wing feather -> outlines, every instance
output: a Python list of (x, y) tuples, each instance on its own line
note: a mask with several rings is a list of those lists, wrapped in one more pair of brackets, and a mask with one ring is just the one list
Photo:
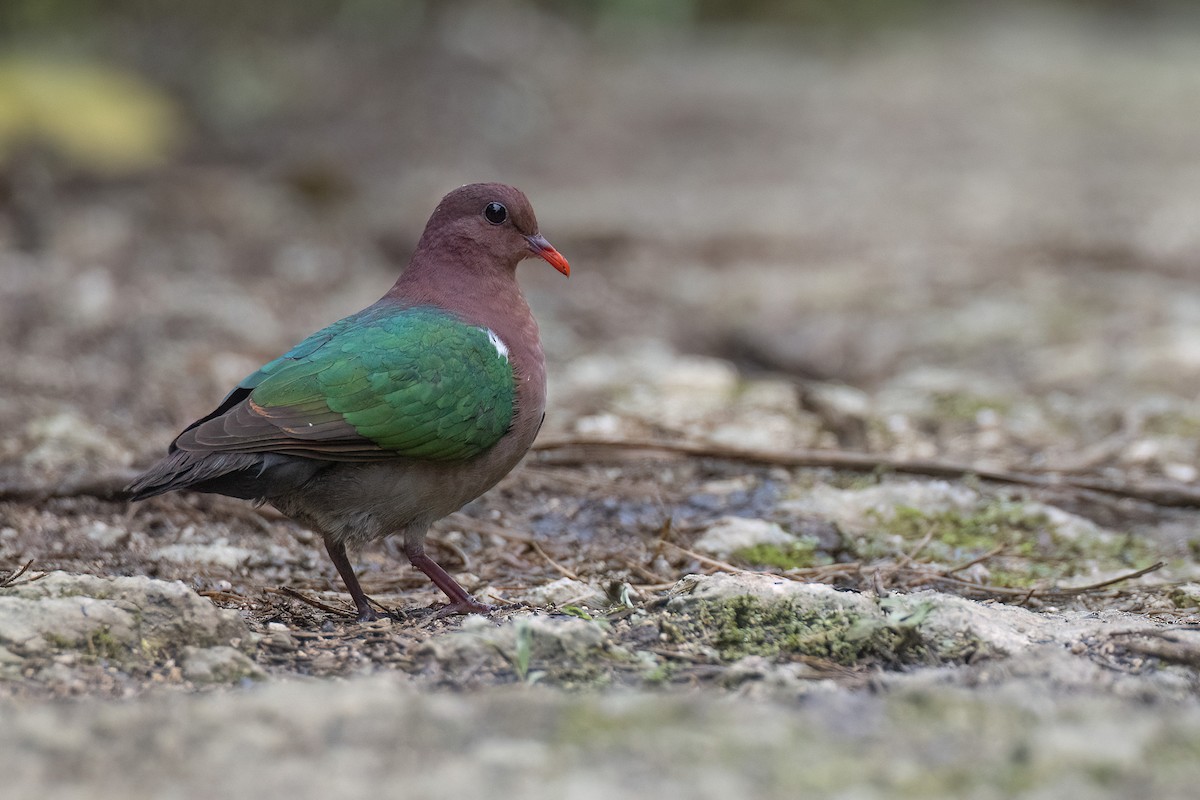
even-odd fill
[(377, 305), (322, 330), (247, 378), (226, 399), (219, 409), (180, 434), (172, 448), (206, 452), (277, 452), (335, 460), (372, 460), (402, 457), (448, 460), (469, 458), (491, 447), (509, 429), (515, 405), (515, 383), (511, 365), (490, 341), (486, 330), (467, 324), (445, 312), (429, 308), (385, 309)]

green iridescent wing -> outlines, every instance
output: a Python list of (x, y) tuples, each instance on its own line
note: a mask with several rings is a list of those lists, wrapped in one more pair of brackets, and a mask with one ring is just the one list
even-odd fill
[(282, 452), (336, 460), (370, 460), (399, 456), (436, 460), (463, 460), (483, 452), (501, 438), (512, 422), (515, 400), (514, 375), (507, 357), (487, 330), (467, 324), (442, 311), (429, 308), (399, 309), (375, 306), (323, 329), (245, 379), (214, 413), (180, 435), (174, 446), (187, 450), (239, 452)]

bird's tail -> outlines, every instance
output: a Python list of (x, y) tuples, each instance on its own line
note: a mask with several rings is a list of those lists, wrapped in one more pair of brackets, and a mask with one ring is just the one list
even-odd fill
[(203, 454), (176, 449), (136, 478), (126, 489), (129, 499), (137, 501), (175, 490), (190, 489), (205, 491), (211, 482), (222, 477), (251, 470), (257, 472), (262, 466), (262, 454), (245, 453)]
[(127, 496), (134, 501), (181, 489), (220, 494), (246, 499), (262, 500), (293, 490), (311, 478), (329, 464), (325, 462), (273, 453), (199, 453), (176, 449), (152, 466), (126, 487)]

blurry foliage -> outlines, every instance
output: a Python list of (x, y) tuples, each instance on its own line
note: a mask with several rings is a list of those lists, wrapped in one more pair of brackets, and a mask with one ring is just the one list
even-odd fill
[(273, 0), (246, 2), (239, 0), (196, 0), (184, 3), (173, 0), (4, 0), (0, 5), (0, 36), (21, 37), (70, 32), (82, 33), (106, 26), (151, 26), (172, 22), (192, 32), (219, 32), (255, 35), (331, 31), (358, 28), (387, 35), (387, 24), (422, 16), (432, 9), (440, 10), (462, 4), (453, 0), (438, 3), (433, 0)]
[(76, 63), (36, 57), (11, 56), (0, 60), (0, 165), (28, 152), (48, 152), (56, 159), (76, 169), (96, 174), (118, 174), (153, 166), (165, 159), (180, 130), (174, 106), (167, 97), (134, 75), (98, 64)]
[[(487, 0), (486, 5), (500, 15), (513, 6), (529, 6), (573, 21), (583, 27), (645, 25), (664, 27), (755, 24), (851, 34), (883, 27), (929, 21), (946, 14), (977, 9), (984, 12), (1021, 7), (1056, 7), (1134, 17), (1166, 15), (1197, 11), (1195, 0), (1023, 0), (1019, 3), (992, 4), (978, 0)], [(482, 0), (265, 0), (250, 3), (233, 0), (195, 0), (185, 3), (168, 0), (3, 0), (0, 4), (0, 36), (45, 34), (66, 31), (84, 32), (98, 27), (170, 21), (194, 29), (232, 34), (309, 33), (350, 30), (376, 36), (388, 36), (390, 26), (454, 15), (460, 7), (484, 4)]]

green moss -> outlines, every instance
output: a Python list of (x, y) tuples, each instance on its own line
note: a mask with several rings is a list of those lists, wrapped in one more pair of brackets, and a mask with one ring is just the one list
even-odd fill
[(1011, 407), (1011, 403), (1006, 400), (981, 397), (967, 394), (945, 393), (938, 393), (933, 398), (933, 412), (936, 418), (944, 420), (963, 420), (974, 421), (980, 412), (986, 409), (995, 411), (1002, 414), (1007, 412)]
[(672, 665), (667, 660), (662, 660), (649, 670), (642, 674), (642, 680), (648, 685), (664, 685), (668, 683), (673, 676), (675, 671)]
[(105, 627), (91, 633), (86, 643), (88, 653), (100, 659), (115, 660), (127, 660), (132, 654), (130, 648), (112, 635), (109, 628)]
[(773, 657), (788, 655), (816, 657), (847, 665), (859, 663), (865, 660), (897, 660), (896, 648), (903, 636), (885, 625), (863, 620), (848, 609), (831, 606), (816, 608), (801, 608), (790, 602), (765, 603), (749, 595), (725, 599), (699, 601), (676, 620), (676, 629), (682, 631), (689, 641), (700, 641), (714, 648), (722, 661), (732, 661), (751, 655)]
[(75, 649), (77, 645), (76, 641), (52, 632), (47, 632), (43, 634), (43, 639), (52, 647), (57, 650), (68, 650)]
[(1146, 435), (1176, 437), (1187, 439), (1193, 439), (1200, 438), (1200, 418), (1180, 411), (1168, 411), (1150, 415), (1144, 420), (1142, 430)]
[(965, 633), (948, 635), (943, 642), (922, 628), (935, 605), (903, 598), (881, 600), (877, 607), (865, 601), (844, 603), (832, 596), (824, 599), (804, 596), (767, 602), (751, 596), (702, 600), (679, 607), (665, 617), (661, 628), (666, 638), (710, 648), (724, 663), (750, 656), (773, 658), (804, 657), (821, 659), (847, 666), (878, 665), (893, 667), (910, 664), (958, 663), (977, 656), (987, 648), (976, 637)]
[[(809, 538), (803, 538), (795, 542), (784, 545), (763, 543), (737, 550), (734, 554), (745, 562), (756, 566), (771, 567), (783, 570), (812, 567), (819, 563), (816, 540)], [(823, 562), (829, 562), (826, 557)]]
[(1180, 609), (1192, 609), (1200, 606), (1200, 588), (1195, 584), (1188, 584), (1176, 587), (1171, 590), (1168, 596), (1175, 608)]
[(1044, 514), (1027, 512), (1020, 504), (997, 502), (972, 512), (946, 511), (926, 513), (916, 508), (905, 506), (897, 507), (890, 518), (879, 517), (886, 531), (896, 535), (907, 541), (918, 542), (928, 537), (930, 545), (952, 557), (970, 551), (986, 552), (1002, 542), (1026, 551), (1033, 547), (1027, 536), (1046, 527), (1048, 520)]
[(891, 559), (907, 555), (918, 561), (950, 566), (964, 564), (983, 558), (989, 584), (1015, 588), (1028, 588), (1095, 571), (1137, 568), (1156, 558), (1146, 543), (1132, 537), (1102, 532), (1065, 533), (1043, 512), (1030, 510), (1020, 502), (994, 501), (968, 511), (951, 510), (932, 512), (901, 506), (888, 515), (877, 514), (878, 530), (853, 542), (855, 556), (865, 561)]
[(107, 626), (88, 633), (84, 638), (78, 640), (50, 632), (43, 634), (45, 641), (57, 651), (77, 651), (86, 659), (105, 660), (125, 662), (135, 659), (137, 654), (126, 644), (113, 635)]

